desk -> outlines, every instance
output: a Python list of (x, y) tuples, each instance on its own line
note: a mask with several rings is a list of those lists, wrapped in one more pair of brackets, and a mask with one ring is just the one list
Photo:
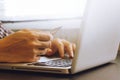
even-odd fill
[(115, 59), (115, 63), (109, 63), (95, 68), (88, 70), (72, 75), (64, 75), (54, 74), (46, 73), (30, 72), (16, 71), (4, 70), (0, 70), (0, 80), (120, 80), (120, 54), (118, 54), (118, 56), (116, 60)]

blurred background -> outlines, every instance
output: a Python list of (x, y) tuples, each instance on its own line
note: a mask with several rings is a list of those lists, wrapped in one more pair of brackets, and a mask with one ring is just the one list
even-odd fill
[[(68, 40), (76, 43), (76, 39), (77, 40), (80, 33), (80, 28), (82, 25), (81, 26), (82, 19), (84, 15), (85, 10), (87, 5), (87, 1), (90, 1), (88, 0), (0, 0), (0, 21), (2, 21), (4, 26), (5, 27), (13, 30), (26, 29), (24, 28), (43, 30), (51, 30), (55, 28), (61, 26), (62, 28), (53, 36), (57, 37), (64, 38)], [(120, 51), (120, 48), (119, 49)]]

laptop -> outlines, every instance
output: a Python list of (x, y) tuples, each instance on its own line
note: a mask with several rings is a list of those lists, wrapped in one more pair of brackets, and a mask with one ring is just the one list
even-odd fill
[[(76, 49), (74, 58), (72, 60), (68, 58), (67, 59), (53, 58), (44, 57), (41, 56), (40, 60), (38, 62), (30, 63), (14, 63), (16, 64), (8, 63), (0, 63), (0, 69), (16, 70), (23, 71), (43, 72), (55, 73), (64, 74), (72, 74), (85, 70), (110, 62), (116, 59), (118, 48), (120, 40), (120, 6), (119, 8), (120, 1), (118, 0), (88, 0), (87, 2), (87, 6), (85, 12), (85, 14), (82, 21), (82, 25), (81, 25), (77, 41), (77, 49)], [(60, 62), (64, 62), (64, 65), (63, 63)], [(57, 66), (55, 65), (58, 64)], [(62, 64), (62, 67), (61, 65)]]

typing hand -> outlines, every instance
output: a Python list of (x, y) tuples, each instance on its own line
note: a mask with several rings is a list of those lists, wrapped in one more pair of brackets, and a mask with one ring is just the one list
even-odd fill
[(51, 41), (50, 41), (53, 37), (51, 33), (50, 35), (50, 32), (37, 31), (27, 30), (21, 30), (16, 32), (12, 34), (11, 34), (8, 36), (2, 39), (0, 39), (0, 62), (33, 62), (38, 60), (40, 58), (37, 55), (41, 53), (44, 53), (45, 52), (45, 48), (49, 48), (51, 44), (50, 45)]
[(54, 53), (59, 53), (60, 57), (63, 58), (64, 58), (65, 53), (67, 53), (71, 59), (72, 58), (74, 57), (74, 53), (76, 48), (76, 45), (74, 43), (70, 43), (70, 42), (64, 39), (63, 39), (56, 38), (52, 40), (51, 44), (51, 48), (47, 48), (47, 52), (46, 55), (49, 56), (56, 54)]

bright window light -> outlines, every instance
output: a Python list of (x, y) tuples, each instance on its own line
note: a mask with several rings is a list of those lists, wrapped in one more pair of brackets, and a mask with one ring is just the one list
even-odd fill
[(85, 7), (86, 1), (87, 0), (4, 0), (5, 2), (5, 16), (11, 19), (22, 19), (20, 18), (25, 19), (53, 19), (66, 18), (70, 18), (81, 17), (83, 15)]

